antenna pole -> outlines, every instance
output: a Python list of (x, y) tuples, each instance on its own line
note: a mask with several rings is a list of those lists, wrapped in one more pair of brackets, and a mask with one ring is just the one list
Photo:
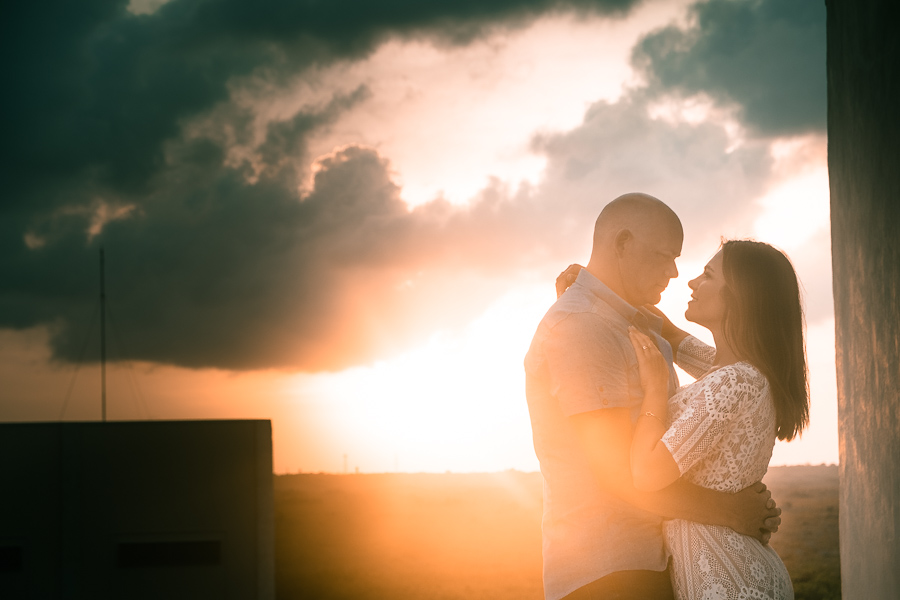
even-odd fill
[(105, 315), (105, 294), (104, 263), (104, 250), (102, 246), (100, 248), (100, 321), (101, 343), (100, 347), (101, 369), (101, 393), (102, 415), (102, 421), (106, 423), (106, 348)]

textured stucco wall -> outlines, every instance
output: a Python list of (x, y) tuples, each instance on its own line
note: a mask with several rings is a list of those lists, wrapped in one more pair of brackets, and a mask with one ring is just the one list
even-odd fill
[(836, 330), (841, 486), (840, 522), (842, 586), (844, 599), (900, 599), (900, 113), (900, 36), (897, 32), (896, 4), (889, 0), (828, 0), (828, 141)]

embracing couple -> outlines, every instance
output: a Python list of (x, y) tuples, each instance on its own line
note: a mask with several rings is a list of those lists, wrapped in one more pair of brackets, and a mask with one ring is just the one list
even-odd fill
[[(677, 271), (675, 261), (682, 249), (683, 229), (677, 215), (661, 201), (644, 194), (626, 194), (607, 204), (596, 221), (591, 258), (586, 268), (570, 267), (556, 283), (560, 296), (541, 321), (525, 360), (527, 397), (535, 447), (544, 481), (543, 546), (545, 600), (618, 599), (790, 599), (794, 592), (783, 562), (766, 542), (780, 524), (780, 512), (762, 482), (776, 439), (790, 440), (807, 425), (809, 404), (799, 285), (789, 259), (774, 247), (754, 241), (725, 241), (700, 275), (688, 283), (693, 292), (684, 317), (712, 331), (714, 348), (678, 329), (654, 306)], [(673, 362), (698, 380), (679, 389)]]

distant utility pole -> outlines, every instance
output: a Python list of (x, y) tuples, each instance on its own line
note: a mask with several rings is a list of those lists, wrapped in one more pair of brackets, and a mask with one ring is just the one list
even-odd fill
[(100, 347), (101, 369), (101, 403), (102, 421), (106, 423), (106, 350), (105, 327), (105, 305), (104, 250), (101, 244), (100, 251), (100, 330), (101, 334)]

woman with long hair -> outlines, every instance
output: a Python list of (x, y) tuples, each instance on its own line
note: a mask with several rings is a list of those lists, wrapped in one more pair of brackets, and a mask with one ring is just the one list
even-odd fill
[[(633, 328), (629, 332), (639, 363), (644, 399), (634, 433), (631, 454), (634, 487), (647, 491), (662, 489), (682, 476), (695, 485), (726, 492), (736, 492), (761, 479), (766, 472), (776, 439), (791, 440), (809, 423), (809, 398), (803, 328), (803, 317), (798, 280), (789, 259), (777, 248), (755, 241), (726, 241), (698, 277), (688, 283), (693, 292), (685, 314), (686, 319), (709, 329), (716, 343), (712, 348), (667, 322), (663, 333), (676, 351), (675, 362), (698, 380), (667, 397), (669, 371), (666, 361), (650, 338)], [(672, 556), (671, 575), (676, 598), (680, 600), (758, 598), (793, 599), (792, 585), (784, 564), (772, 548), (728, 528), (681, 520), (664, 521), (664, 539)]]

